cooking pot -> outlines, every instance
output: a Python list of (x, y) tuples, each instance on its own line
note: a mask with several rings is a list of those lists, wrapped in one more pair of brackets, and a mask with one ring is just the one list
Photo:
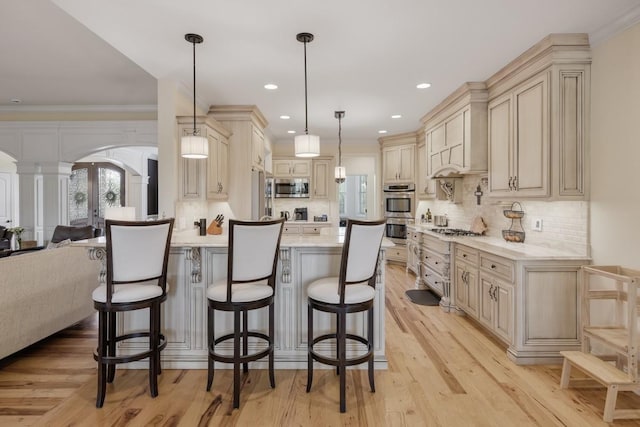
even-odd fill
[(448, 219), (446, 215), (434, 215), (433, 217), (434, 225), (440, 227), (447, 227), (448, 223)]

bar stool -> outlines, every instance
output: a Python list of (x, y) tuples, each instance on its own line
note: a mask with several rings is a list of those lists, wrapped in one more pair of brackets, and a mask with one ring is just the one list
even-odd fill
[[(113, 383), (116, 364), (131, 362), (149, 357), (149, 379), (150, 393), (152, 397), (158, 396), (157, 377), (161, 373), (160, 361), (160, 351), (166, 347), (166, 340), (160, 329), (161, 303), (166, 300), (168, 255), (174, 218), (163, 220), (142, 222), (109, 220), (105, 220), (106, 236), (106, 284), (100, 286), (93, 291), (92, 296), (99, 320), (98, 347), (93, 357), (98, 363), (98, 385), (96, 407), (101, 408), (105, 399), (107, 383)], [(149, 331), (126, 333), (118, 337), (116, 327), (116, 313), (144, 309), (149, 308)], [(116, 356), (117, 342), (145, 336), (149, 341), (149, 349), (135, 354)]]
[[(248, 363), (268, 356), (270, 385), (275, 388), (273, 348), (274, 324), (274, 305), (276, 270), (280, 241), (285, 219), (281, 219), (256, 222), (229, 220), (228, 260), (227, 277), (209, 286), (206, 293), (208, 300), (208, 368), (207, 391), (211, 390), (214, 374), (214, 362), (232, 363), (234, 367), (234, 387), (233, 408), (239, 408), (240, 379), (240, 363), (244, 373), (248, 373)], [(269, 318), (268, 335), (257, 331), (248, 331), (248, 311), (269, 306)], [(234, 332), (215, 338), (214, 329), (215, 310), (233, 312), (234, 320)], [(257, 338), (267, 343), (266, 349), (248, 354), (248, 337)], [(233, 354), (229, 356), (217, 352), (215, 346), (229, 340), (233, 340)], [(242, 341), (242, 352), (239, 350)]]
[[(346, 412), (346, 367), (368, 362), (368, 374), (371, 391), (375, 392), (373, 354), (374, 334), (373, 336), (374, 320), (373, 306), (375, 294), (375, 285), (380, 247), (385, 228), (385, 220), (373, 221), (362, 221), (348, 219), (339, 276), (318, 279), (307, 286), (308, 300), (308, 369), (307, 392), (310, 392), (313, 378), (313, 360), (336, 367), (340, 380), (340, 412)], [(313, 327), (313, 316), (314, 310), (336, 314), (336, 332), (321, 335), (314, 338)], [(367, 338), (346, 332), (346, 314), (367, 311)], [(314, 345), (329, 339), (336, 339), (336, 357), (329, 357), (314, 351)], [(347, 339), (359, 342), (365, 345), (367, 349), (366, 353), (352, 358), (346, 358)]]

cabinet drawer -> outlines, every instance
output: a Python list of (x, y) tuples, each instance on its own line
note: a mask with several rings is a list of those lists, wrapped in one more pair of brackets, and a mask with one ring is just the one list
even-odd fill
[(302, 226), (302, 233), (305, 234), (313, 234), (317, 235), (320, 234), (321, 230), (322, 227), (318, 226), (308, 225), (310, 226)]
[(492, 273), (497, 276), (504, 279), (509, 282), (514, 282), (515, 266), (512, 261), (502, 258), (494, 256), (489, 255), (484, 253), (480, 253), (480, 268)]
[(437, 272), (427, 267), (424, 267), (422, 277), (427, 286), (433, 290), (438, 294), (442, 296), (444, 292), (442, 276)]
[(451, 254), (450, 246), (450, 242), (446, 241), (442, 241), (435, 237), (430, 236), (426, 235), (423, 235), (422, 244), (423, 247), (429, 250), (443, 254)]
[(420, 237), (421, 233), (417, 231), (409, 231), (407, 234), (407, 238), (417, 243), (418, 242), (420, 242)]
[(444, 275), (447, 270), (448, 272), (448, 266), (449, 262), (448, 257), (441, 255), (429, 250), (425, 249), (422, 254), (422, 261), (426, 266), (435, 271), (440, 275)]
[(455, 249), (455, 253), (456, 259), (458, 259), (477, 266), (478, 262), (478, 251), (469, 247), (461, 245), (456, 245)]
[(283, 230), (283, 234), (299, 234), (300, 232), (300, 226), (294, 225), (284, 225)]
[(395, 261), (406, 262), (407, 258), (407, 251), (406, 247), (401, 247), (395, 246), (397, 247), (388, 248), (386, 251), (386, 259), (390, 261)]

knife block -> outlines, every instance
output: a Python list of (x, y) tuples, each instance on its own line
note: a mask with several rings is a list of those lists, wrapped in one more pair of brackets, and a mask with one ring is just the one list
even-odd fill
[(207, 234), (215, 235), (219, 235), (222, 234), (222, 229), (215, 220), (209, 226), (207, 229)]

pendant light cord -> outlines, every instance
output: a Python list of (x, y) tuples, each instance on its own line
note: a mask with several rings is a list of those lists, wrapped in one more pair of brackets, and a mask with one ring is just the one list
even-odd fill
[(339, 165), (338, 165), (340, 168), (341, 164), (341, 117), (339, 117)]
[(307, 42), (305, 39), (304, 44), (304, 67), (305, 81), (304, 79), (305, 87), (305, 135), (308, 135), (308, 118), (307, 85), (307, 67), (306, 48)]
[(192, 42), (193, 46), (193, 136), (196, 136), (197, 131), (196, 130), (196, 57), (195, 50), (196, 44), (195, 40)]

